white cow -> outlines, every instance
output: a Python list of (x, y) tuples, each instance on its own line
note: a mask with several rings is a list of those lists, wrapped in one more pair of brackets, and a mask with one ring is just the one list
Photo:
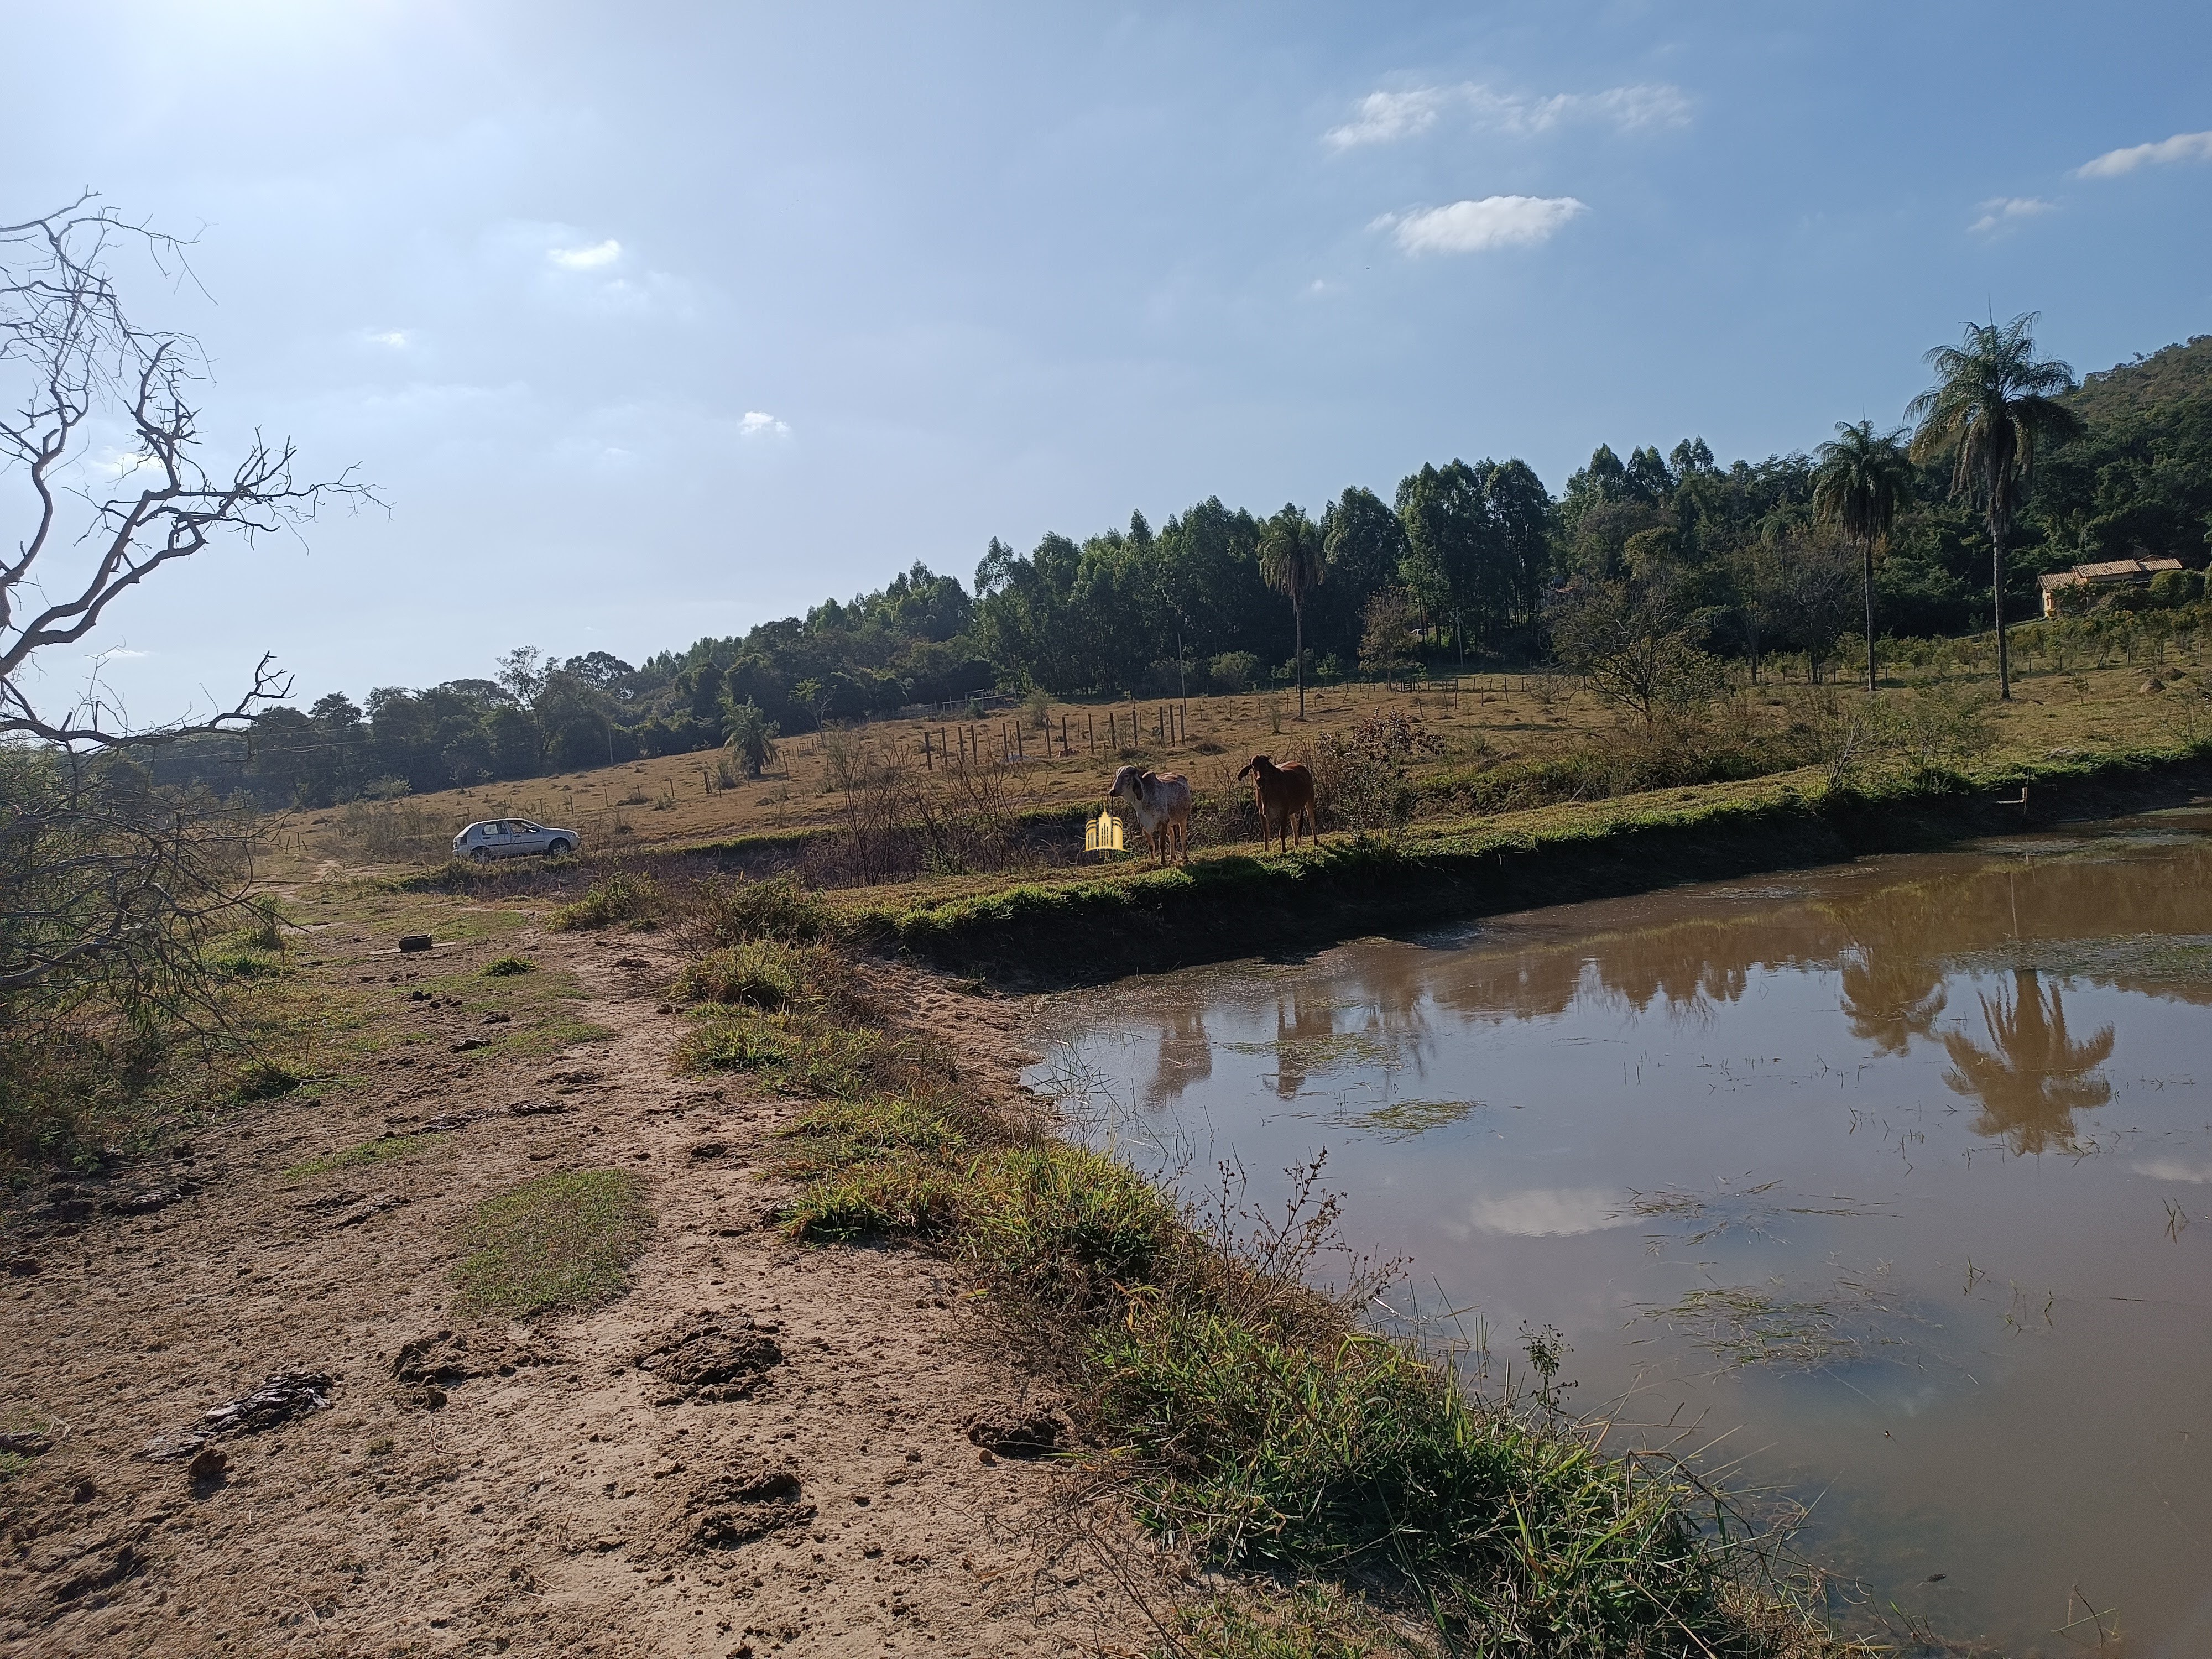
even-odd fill
[(1179, 774), (1142, 771), (1133, 765), (1122, 765), (1116, 773), (1108, 799), (1125, 802), (1133, 811), (1143, 833), (1153, 846), (1164, 867), (1171, 846), (1180, 847), (1183, 861), (1188, 863), (1188, 840), (1193, 795), (1187, 779)]

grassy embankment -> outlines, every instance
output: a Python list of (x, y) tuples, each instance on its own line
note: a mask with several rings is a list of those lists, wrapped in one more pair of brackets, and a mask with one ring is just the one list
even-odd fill
[(2065, 759), (1999, 758), (1964, 770), (1878, 776), (1835, 786), (1818, 771), (1564, 805), (1480, 819), (1423, 823), (1396, 841), (1343, 837), (1283, 856), (1231, 851), (1195, 856), (1187, 867), (1144, 868), (917, 884), (839, 896), (844, 924), (861, 940), (969, 971), (1066, 982), (1322, 943), (1364, 931), (1426, 924), (1941, 844), (1959, 838), (2176, 803), (2212, 787), (2212, 744), (2199, 744)]
[[(786, 881), (702, 886), (677, 922), (696, 948), (677, 989), (694, 1007), (679, 1063), (695, 1071), (739, 1070), (814, 1104), (787, 1136), (780, 1173), (803, 1184), (779, 1221), (793, 1238), (823, 1244), (866, 1238), (936, 1251), (964, 1264), (1036, 1368), (1065, 1389), (1089, 1448), (1073, 1454), (1091, 1474), (1121, 1484), (1143, 1521), (1216, 1564), (1252, 1569), (1229, 1596), (1187, 1613), (1176, 1643), (1183, 1653), (1286, 1656), (1371, 1652), (1396, 1620), (1462, 1651), (1667, 1656), (1810, 1655), (1838, 1650), (1716, 1499), (1672, 1463), (1606, 1455), (1540, 1400), (1514, 1407), (1468, 1394), (1449, 1369), (1360, 1325), (1372, 1278), (1324, 1294), (1311, 1283), (1334, 1210), (1310, 1200), (1240, 1239), (1194, 1215), (1114, 1159), (1060, 1141), (984, 1103), (930, 1035), (901, 1026), (838, 944), (838, 914)], [(642, 902), (635, 888), (615, 902), (588, 895), (562, 917), (573, 925), (605, 925)]]

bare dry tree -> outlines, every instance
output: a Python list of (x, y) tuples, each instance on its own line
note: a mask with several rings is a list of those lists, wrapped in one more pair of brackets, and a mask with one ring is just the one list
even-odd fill
[[(39, 653), (84, 641), (115, 602), (162, 567), (191, 556), (227, 535), (249, 541), (298, 526), (329, 500), (373, 500), (369, 489), (349, 477), (304, 484), (295, 477), (293, 445), (266, 442), (258, 432), (228, 476), (210, 473), (199, 460), (203, 442), (191, 389), (204, 379), (204, 356), (190, 336), (139, 328), (127, 318), (106, 266), (118, 243), (134, 244), (163, 274), (188, 275), (183, 241), (142, 225), (131, 225), (89, 194), (58, 212), (0, 228), (0, 473), (23, 473), (34, 501), (28, 532), (0, 556), (0, 739), (27, 738), (76, 750), (123, 747), (244, 724), (260, 704), (288, 695), (290, 683), (264, 655), (249, 690), (229, 709), (146, 729), (121, 725), (95, 678), (66, 711), (42, 714), (28, 688)], [(134, 443), (113, 489), (102, 495), (84, 485), (87, 441), (103, 422), (120, 418)], [(84, 549), (90, 565), (62, 579), (58, 592), (44, 580), (68, 544)]]
[[(155, 789), (130, 755), (163, 740), (244, 726), (262, 705), (289, 694), (289, 681), (264, 653), (236, 702), (152, 726), (134, 726), (94, 671), (81, 686), (44, 697), (40, 655), (84, 643), (107, 618), (111, 607), (155, 574), (228, 538), (251, 542), (295, 528), (325, 504), (375, 500), (350, 474), (314, 483), (296, 477), (293, 445), (254, 436), (234, 465), (210, 470), (195, 398), (206, 361), (190, 336), (138, 327), (127, 315), (108, 266), (125, 252), (170, 281), (190, 281), (185, 242), (116, 214), (88, 193), (57, 212), (0, 228), (0, 477), (27, 488), (22, 532), (0, 538), (0, 1022), (11, 1042), (37, 1030), (96, 1041), (100, 1029), (137, 1031), (204, 999), (198, 969), (199, 942), (240, 902), (251, 872), (237, 822), (207, 799)], [(92, 449), (121, 428), (126, 446), (106, 489)], [(0, 1106), (7, 1105), (6, 1067), (0, 1065)]]

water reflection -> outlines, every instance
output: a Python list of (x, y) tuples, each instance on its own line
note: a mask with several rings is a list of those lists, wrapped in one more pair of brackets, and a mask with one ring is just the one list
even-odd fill
[(1943, 1079), (1954, 1091), (1977, 1100), (1983, 1109), (1973, 1127), (1981, 1135), (2003, 1139), (2016, 1154), (2075, 1151), (2073, 1114), (2107, 1104), (2112, 1096), (2110, 1084), (2093, 1073), (2112, 1055), (2115, 1028), (2108, 1024), (2086, 1040), (2076, 1042), (2069, 1036), (2061, 995), (2056, 986), (2045, 990), (2033, 969), (2016, 969), (2014, 994), (1979, 997), (1988, 1046), (1984, 1047), (1961, 1032), (1944, 1033), (1943, 1042), (1953, 1065)]
[(1884, 1054), (1901, 1055), (1908, 1052), (1913, 1037), (1928, 1038), (1949, 1001), (1941, 966), (1927, 959), (1890, 950), (1862, 945), (1841, 967), (1841, 1006), (1853, 1035), (1869, 1042)]
[(1153, 1074), (1145, 1087), (1146, 1106), (1155, 1109), (1177, 1099), (1190, 1087), (1206, 1081), (1212, 1076), (1212, 1046), (1206, 1027), (1204, 1003), (1193, 1000), (1176, 1005), (1160, 1023)]
[[(1550, 1319), (1570, 1331), (1589, 1401), (1634, 1398), (1632, 1425), (1698, 1421), (1759, 1448), (1747, 1480), (1821, 1500), (1807, 1540), (1900, 1607), (2023, 1656), (2051, 1652), (2067, 1583), (2087, 1573), (2157, 1651), (2191, 1652), (2212, 1524), (2212, 1413), (2201, 1379), (2211, 1374), (2212, 1092), (2199, 1083), (2212, 991), (2212, 840), (2122, 834), (1916, 857), (1507, 917), (1421, 941), (1361, 940), (1294, 964), (1248, 963), (1148, 979), (1065, 1005), (1073, 1047), (1115, 1101), (1142, 1104), (1148, 1135), (1127, 1139), (1164, 1174), (1233, 1157), (1259, 1186), (1325, 1146), (1355, 1242), (1413, 1261), (1411, 1280), (1499, 1330)], [(2000, 1142), (2015, 1154), (2130, 1147), (2130, 1158), (1974, 1157)]]
[(1278, 1000), (1276, 1010), (1276, 1058), (1275, 1093), (1286, 1101), (1297, 1097), (1310, 1070), (1329, 1068), (1337, 1046), (1328, 1040), (1335, 1036), (1334, 1002), (1309, 992), (1302, 996), (1295, 992)]

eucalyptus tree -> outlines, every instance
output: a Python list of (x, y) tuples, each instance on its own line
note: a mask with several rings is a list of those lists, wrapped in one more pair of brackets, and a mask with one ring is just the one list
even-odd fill
[(1401, 569), (1406, 585), (1431, 619), (1449, 616), (1460, 653), (1464, 657), (1464, 627), (1468, 611), (1479, 611), (1488, 546), (1488, 508), (1480, 471), (1456, 459), (1442, 468), (1429, 464), (1401, 480), (1395, 493), (1395, 508), (1404, 529), (1407, 553)]
[(1813, 501), (1816, 519), (1835, 525), (1856, 542), (1862, 555), (1865, 620), (1867, 690), (1874, 693), (1877, 685), (1875, 635), (1874, 562), (1877, 548), (1887, 543), (1899, 510), (1910, 498), (1916, 472), (1903, 441), (1904, 429), (1877, 435), (1869, 419), (1856, 423), (1837, 422), (1838, 437), (1821, 444), (1817, 450)]
[(2031, 331), (2039, 314), (2028, 312), (2003, 326), (1968, 325), (1960, 345), (1932, 348), (1926, 359), (1936, 372), (1936, 384), (1909, 404), (1906, 414), (1918, 422), (1909, 453), (1915, 462), (1946, 458), (1953, 463), (1952, 494), (1981, 506), (1991, 545), (1993, 601), (2001, 698), (2011, 698), (2004, 605), (2007, 549), (2016, 511), (2027, 496), (2039, 451), (2078, 434), (2084, 423), (2056, 398), (2075, 385), (2069, 365), (2038, 356)]
[(1316, 649), (1337, 653), (1345, 661), (1357, 660), (1362, 654), (1366, 605), (1373, 593), (1398, 584), (1408, 550), (1403, 527), (1390, 507), (1370, 490), (1358, 486), (1345, 489), (1337, 500), (1326, 506), (1320, 521), (1328, 577), (1313, 607), (1316, 612)]
[(1298, 719), (1304, 720), (1303, 627), (1303, 609), (1306, 596), (1322, 584), (1328, 571), (1321, 529), (1297, 505), (1289, 504), (1267, 521), (1261, 533), (1259, 552), (1261, 574), (1267, 585), (1289, 599), (1294, 613), (1295, 647), (1294, 662), (1298, 693)]

